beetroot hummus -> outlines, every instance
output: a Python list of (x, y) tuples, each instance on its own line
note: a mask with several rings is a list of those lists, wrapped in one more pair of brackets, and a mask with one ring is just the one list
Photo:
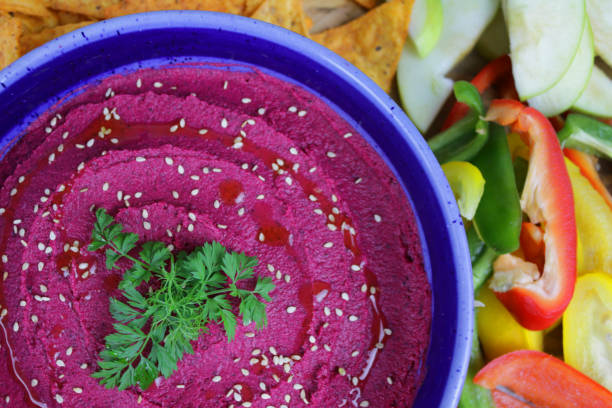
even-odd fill
[[(0, 403), (13, 407), (305, 407), (410, 407), (422, 380), (431, 318), (431, 293), (424, 269), (417, 228), (408, 200), (388, 167), (364, 139), (324, 101), (300, 87), (245, 67), (181, 67), (139, 71), (107, 78), (80, 91), (37, 121), (0, 163), (0, 252), (2, 261), (0, 347)], [(272, 277), (276, 286), (268, 307), (268, 326), (258, 332), (253, 325), (237, 327), (236, 339), (229, 344), (222, 328), (214, 325), (194, 343), (195, 355), (185, 355), (170, 379), (158, 378), (146, 392), (135, 387), (122, 391), (104, 388), (92, 376), (106, 335), (113, 331), (108, 297), (118, 297), (119, 273), (105, 269), (104, 254), (87, 251), (97, 208), (101, 206), (144, 241), (163, 241), (176, 250), (192, 248), (214, 240), (259, 259), (256, 275)]]

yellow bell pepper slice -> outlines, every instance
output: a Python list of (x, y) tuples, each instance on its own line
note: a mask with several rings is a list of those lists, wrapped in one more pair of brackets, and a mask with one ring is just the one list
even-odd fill
[(478, 334), (480, 339), (483, 351), (487, 359), (491, 360), (504, 354), (517, 350), (526, 349), (543, 351), (543, 331), (533, 331), (526, 329), (519, 324), (501, 302), (497, 298), (493, 292), (489, 289), (486, 283), (478, 292), (476, 299), (485, 305), (476, 309)]
[(566, 165), (572, 186), (575, 206), (575, 215), (579, 244), (577, 255), (577, 271), (579, 275), (596, 271), (612, 273), (612, 211), (600, 194), (595, 190), (589, 182), (580, 172), (579, 168), (566, 158)]
[(471, 163), (462, 161), (452, 161), (446, 163), (441, 166), (452, 190), (458, 205), (461, 215), (468, 220), (472, 220), (483, 194), (485, 181), (479, 169)]
[(611, 391), (612, 389), (612, 277), (609, 273), (596, 272), (584, 275), (578, 278), (573, 297), (563, 316), (563, 349), (565, 362), (587, 375)]

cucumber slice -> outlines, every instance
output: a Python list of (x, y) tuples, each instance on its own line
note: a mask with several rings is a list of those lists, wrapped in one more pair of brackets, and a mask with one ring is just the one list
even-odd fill
[(586, 9), (591, 23), (594, 36), (595, 47), (595, 51), (608, 65), (612, 66), (612, 3), (608, 0), (586, 0)]
[(503, 5), (505, 18), (509, 33), (511, 57), (514, 77), (517, 91), (522, 101), (543, 93), (553, 87), (563, 76), (568, 69), (577, 52), (586, 19), (585, 0), (504, 0)]
[(443, 13), (441, 0), (415, 0), (413, 5), (409, 28), (409, 36), (420, 57), (425, 57), (434, 48), (441, 34), (443, 25)]
[(422, 132), (426, 131), (453, 89), (453, 81), (445, 77), (446, 73), (452, 69), (474, 46), (482, 32), (492, 19), (499, 6), (499, 0), (442, 0), (444, 25), (439, 41), (426, 58), (421, 58), (411, 42), (406, 41), (398, 67), (397, 76), (399, 92), (403, 107), (411, 119)]
[(579, 98), (574, 104), (573, 108), (578, 111), (595, 116), (605, 118), (612, 118), (612, 80), (599, 68), (595, 66), (587, 86)]
[(548, 117), (556, 115), (563, 112), (568, 109), (574, 104), (586, 87), (592, 72), (594, 64), (594, 58), (593, 37), (590, 25), (587, 18), (587, 24), (585, 24), (580, 44), (577, 52), (568, 70), (562, 78), (551, 88), (542, 94), (529, 99), (529, 105), (535, 108)]

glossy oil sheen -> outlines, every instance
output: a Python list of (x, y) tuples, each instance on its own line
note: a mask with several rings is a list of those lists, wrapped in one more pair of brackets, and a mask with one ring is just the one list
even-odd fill
[(96, 78), (131, 69), (181, 62), (216, 60), (254, 65), (271, 74), (302, 85), (329, 103), (371, 143), (394, 172), (410, 199), (420, 231), (425, 265), (433, 290), (433, 316), (429, 351), (423, 368), (427, 373), (414, 404), (416, 408), (456, 407), (467, 368), (472, 327), (472, 281), (469, 257), (461, 219), (451, 191), (439, 166), (420, 134), (394, 101), (360, 71), (341, 58), (308, 39), (278, 27), (244, 17), (206, 12), (168, 11), (122, 17), (97, 23), (61, 37), (30, 53), (0, 72), (0, 158), (4, 156), (30, 122), (68, 93)]

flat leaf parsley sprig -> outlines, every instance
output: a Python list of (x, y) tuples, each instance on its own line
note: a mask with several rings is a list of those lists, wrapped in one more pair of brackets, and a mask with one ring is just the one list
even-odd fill
[[(239, 310), (244, 326), (254, 321), (258, 329), (267, 325), (266, 306), (260, 299), (271, 301), (269, 293), (275, 286), (269, 277), (258, 277), (253, 291), (238, 288), (238, 282), (252, 279), (258, 260), (243, 253), (229, 252), (218, 242), (207, 243), (189, 253), (181, 252), (175, 257), (164, 243), (152, 241), (142, 244), (138, 258), (130, 255), (140, 238), (136, 234), (124, 232), (122, 224), (114, 223), (113, 219), (102, 207), (96, 211), (96, 219), (89, 251), (106, 248), (106, 269), (119, 269), (118, 261), (123, 258), (133, 263), (125, 272), (118, 286), (127, 302), (110, 297), (110, 313), (117, 322), (112, 325), (116, 331), (105, 338), (105, 349), (100, 353), (99, 370), (91, 375), (108, 388), (124, 389), (137, 384), (143, 390), (147, 389), (160, 373), (167, 379), (177, 368), (177, 363), (185, 353), (193, 354), (191, 343), (202, 333), (208, 333), (207, 325), (211, 322), (222, 324), (229, 341), (235, 338), (237, 318), (233, 312), (231, 298), (239, 302)], [(159, 282), (159, 290), (149, 290), (144, 296), (136, 289), (143, 281), (148, 282), (153, 276)]]

